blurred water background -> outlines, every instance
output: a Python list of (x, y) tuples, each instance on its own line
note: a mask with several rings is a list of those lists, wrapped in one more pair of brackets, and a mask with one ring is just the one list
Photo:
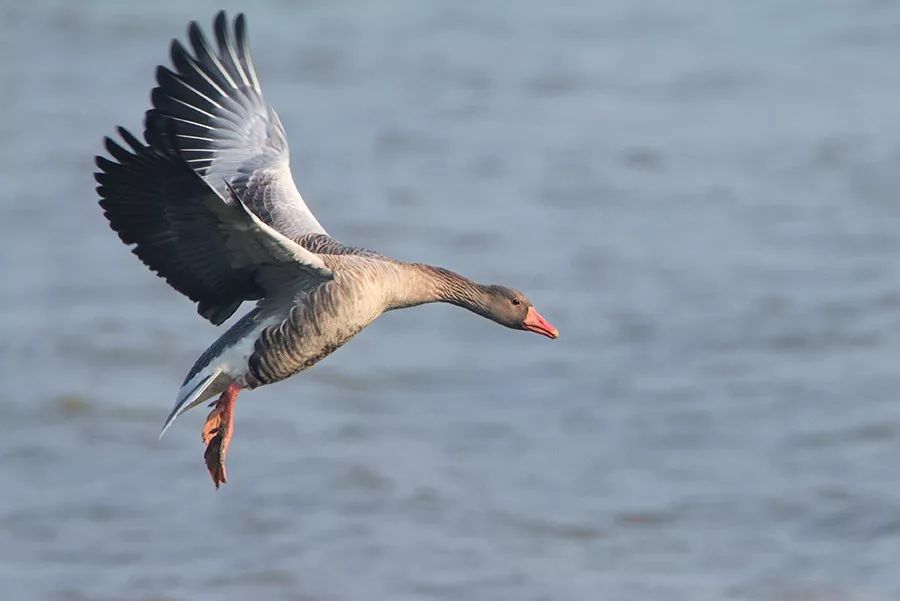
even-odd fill
[[(485, 2), (89, 2), (5, 0), (0, 15), (0, 598), (26, 601), (267, 599), (272, 600), (869, 600), (900, 599), (900, 5), (881, 1)], [(101, 218), (93, 188), (93, 156), (117, 123), (139, 131), (157, 63), (168, 62), (167, 45), (194, 18), (207, 26), (220, 5), (247, 12), (258, 72), (289, 133), (295, 176), (321, 222), (339, 239), (524, 289), (563, 335), (557, 342), (500, 328), (452, 307), (432, 306), (387, 315), (313, 371), (240, 397), (228, 485), (216, 494), (202, 465), (201, 410), (184, 416), (161, 443), (155, 438), (185, 371), (218, 332), (126, 251)]]

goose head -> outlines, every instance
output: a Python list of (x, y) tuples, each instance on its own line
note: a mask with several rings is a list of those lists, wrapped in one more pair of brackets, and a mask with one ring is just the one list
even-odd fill
[(500, 324), (510, 328), (534, 332), (552, 339), (559, 338), (559, 330), (543, 317), (534, 307), (533, 303), (520, 291), (503, 286), (493, 285), (487, 287), (484, 316)]

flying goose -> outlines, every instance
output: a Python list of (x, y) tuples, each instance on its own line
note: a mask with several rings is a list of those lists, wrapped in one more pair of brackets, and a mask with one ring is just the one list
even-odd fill
[(353, 337), (383, 312), (433, 302), (453, 303), (505, 326), (557, 338), (558, 330), (540, 315), (522, 292), (502, 286), (478, 284), (450, 270), (419, 263), (403, 262), (366, 249), (346, 246), (329, 236), (302, 199), (291, 175), (285, 131), (275, 111), (264, 99), (248, 47), (244, 15), (238, 15), (232, 29), (223, 11), (214, 18), (215, 49), (210, 44), (195, 21), (188, 26), (191, 53), (176, 39), (171, 43), (172, 70), (158, 66), (151, 108), (146, 114), (143, 142), (123, 128), (117, 128), (123, 142), (104, 139), (109, 157), (96, 156), (99, 203), (112, 229), (144, 264), (197, 304), (198, 313), (217, 326), (229, 318), (244, 301), (256, 301), (255, 307), (220, 336), (197, 360), (185, 378), (160, 437), (180, 414), (218, 395), (202, 430), (206, 465), (216, 488), (227, 481), (225, 458), (233, 432), (234, 406), (239, 392), (282, 380), (312, 366)]

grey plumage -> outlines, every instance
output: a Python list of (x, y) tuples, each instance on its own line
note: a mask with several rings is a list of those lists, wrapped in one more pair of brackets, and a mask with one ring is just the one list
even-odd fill
[(215, 17), (214, 29), (218, 50), (213, 49), (197, 24), (192, 22), (188, 28), (193, 55), (176, 39), (171, 44), (171, 56), (175, 72), (161, 66), (157, 70), (157, 86), (151, 93), (153, 107), (145, 117), (145, 138), (172, 138), (168, 143), (178, 149), (186, 161), (224, 196), (226, 180), (236, 189), (245, 203), (264, 221), (289, 238), (295, 238), (311, 232), (325, 234), (325, 230), (305, 204), (293, 180), (289, 166), (289, 150), (283, 126), (275, 111), (265, 100), (249, 53), (244, 15), (237, 15), (232, 36), (224, 11)]
[[(111, 227), (142, 261), (176, 289), (198, 304), (198, 312), (217, 325), (228, 319), (243, 301), (256, 301), (256, 306), (227, 330), (199, 357), (184, 381), (163, 431), (183, 412), (220, 393), (232, 404), (239, 390), (277, 382), (309, 367), (333, 352), (384, 312), (439, 300), (459, 305), (507, 326), (555, 336), (559, 333), (536, 313), (523, 294), (507, 288), (480, 285), (446, 269), (398, 261), (371, 250), (344, 245), (329, 236), (302, 199), (289, 170), (287, 141), (281, 122), (265, 100), (247, 45), (245, 19), (239, 14), (232, 30), (223, 12), (214, 19), (215, 50), (193, 22), (188, 33), (193, 53), (174, 40), (170, 52), (175, 71), (159, 66), (150, 110), (146, 113), (144, 141), (119, 128), (125, 146), (106, 138), (108, 157), (96, 157), (99, 200)], [(215, 483), (225, 481), (223, 468)]]
[(135, 244), (134, 253), (175, 288), (198, 303), (198, 312), (216, 324), (221, 323), (235, 311), (242, 301), (262, 298), (270, 287), (281, 287), (283, 279), (296, 280), (305, 287), (331, 276), (321, 259), (260, 221), (226, 185), (227, 198), (222, 196), (199, 176), (164, 139), (149, 137), (147, 147), (121, 127), (119, 131), (129, 150), (106, 138), (106, 148), (116, 161), (97, 156), (98, 171), (95, 176), (101, 206), (112, 227), (126, 244)]

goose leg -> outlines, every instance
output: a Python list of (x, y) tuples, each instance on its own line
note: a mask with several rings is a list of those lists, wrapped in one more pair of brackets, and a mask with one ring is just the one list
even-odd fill
[(233, 432), (233, 411), (236, 399), (242, 388), (240, 381), (235, 381), (222, 393), (218, 400), (211, 404), (214, 408), (209, 414), (202, 431), (202, 442), (207, 445), (204, 455), (205, 462), (217, 490), (222, 483), (226, 483), (226, 456)]

